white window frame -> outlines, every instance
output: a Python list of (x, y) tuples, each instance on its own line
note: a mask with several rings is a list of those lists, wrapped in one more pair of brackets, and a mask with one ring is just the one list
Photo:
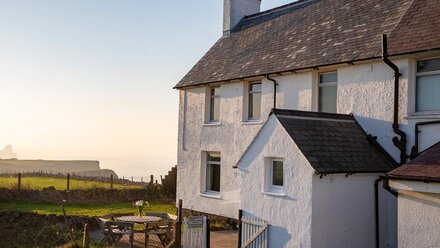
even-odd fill
[[(222, 159), (221, 154), (220, 152), (206, 151), (207, 152), (203, 152), (202, 157), (201, 182), (202, 182), (201, 187), (201, 194), (204, 196), (212, 196), (217, 197), (220, 195), (221, 189), (221, 163)], [(219, 181), (220, 187), (220, 191), (209, 190), (208, 187), (209, 183), (208, 172), (208, 166), (210, 166), (211, 165), (216, 165), (220, 166), (220, 179), (219, 177), (220, 183)], [(214, 161), (208, 161), (208, 155), (210, 154), (214, 154), (219, 156), (220, 158), (220, 162)]]
[[(257, 122), (261, 121), (261, 116), (262, 108), (261, 104), (262, 96), (262, 81), (254, 81), (247, 84), (246, 83), (247, 89), (247, 99), (246, 97), (247, 102), (246, 107), (246, 120), (250, 122)], [(260, 93), (260, 117), (256, 118), (252, 118), (250, 117), (251, 103), (251, 95), (256, 93)], [(252, 91), (251, 90), (251, 86), (255, 84), (260, 84), (260, 90)]]
[[(218, 85), (214, 86), (207, 87), (206, 94), (206, 106), (205, 110), (206, 112), (205, 119), (206, 119), (205, 123), (210, 124), (219, 124), (220, 122), (221, 116), (221, 97), (220, 93), (217, 95), (212, 95), (212, 90), (215, 89), (219, 89), (220, 91), (220, 86)], [(219, 106), (219, 115), (218, 120), (215, 120), (211, 119), (212, 101), (215, 97), (216, 98), (220, 99), (218, 102)]]
[[(320, 108), (320, 103), (321, 99), (320, 88), (324, 87), (335, 86), (336, 86), (336, 89), (338, 89), (338, 80), (335, 82), (325, 83), (321, 83), (321, 75), (330, 74), (336, 74), (338, 78), (338, 71), (336, 70), (333, 71), (329, 71), (318, 73), (317, 82), (317, 101), (316, 106), (317, 112), (322, 112), (322, 110)], [(338, 105), (338, 94), (336, 94), (336, 112), (334, 113), (337, 113)]]
[(417, 79), (419, 76), (440, 75), (440, 70), (425, 72), (418, 72), (418, 63), (419, 61), (423, 61), (435, 59), (440, 59), (440, 57), (430, 57), (428, 58), (422, 58), (416, 59), (414, 64), (413, 67), (414, 68), (413, 85), (412, 90), (413, 88), (413, 102), (412, 107), (413, 111), (412, 111), (414, 116), (435, 115), (440, 115), (440, 109), (436, 110), (424, 111), (418, 111), (417, 108)]
[[(264, 177), (264, 180), (263, 193), (284, 196), (285, 192), (286, 177), (285, 176), (285, 163), (283, 158), (275, 157), (269, 157), (265, 159), (266, 161)], [(283, 186), (275, 185), (273, 183), (273, 162), (282, 162), (283, 164)]]

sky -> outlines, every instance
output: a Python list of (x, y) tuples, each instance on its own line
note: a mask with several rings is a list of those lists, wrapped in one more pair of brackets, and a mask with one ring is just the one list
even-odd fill
[[(102, 168), (110, 168), (126, 176), (143, 173), (163, 174), (176, 163), (177, 139), (178, 91), (171, 89), (191, 68), (215, 42), (222, 34), (222, 0), (10, 0), (0, 0), (0, 116), (0, 147), (11, 144), (20, 159), (83, 159), (100, 160)], [(288, 3), (294, 0), (263, 0), (261, 9), (265, 10)]]

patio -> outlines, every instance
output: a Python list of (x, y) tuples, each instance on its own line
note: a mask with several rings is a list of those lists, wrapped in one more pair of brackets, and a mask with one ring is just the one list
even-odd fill
[[(238, 231), (213, 231), (210, 233), (211, 241), (211, 248), (226, 248), (237, 247), (238, 235)], [(161, 243), (157, 236), (151, 235), (149, 241), (149, 247), (154, 248), (162, 248), (164, 247)], [(135, 235), (133, 246), (135, 248), (141, 248), (145, 247), (144, 237), (140, 235)], [(124, 237), (121, 241), (121, 245), (114, 247), (128, 247), (128, 238)]]

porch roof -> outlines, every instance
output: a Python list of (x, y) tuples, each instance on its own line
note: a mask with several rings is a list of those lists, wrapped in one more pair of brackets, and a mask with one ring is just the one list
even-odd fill
[(403, 165), (392, 171), (387, 174), (390, 178), (407, 180), (428, 181), (440, 181), (440, 142), (429, 148), (423, 152), (417, 157), (408, 163)]
[(371, 142), (370, 142), (366, 133), (352, 115), (337, 114), (310, 112), (290, 110), (275, 109), (271, 112), (279, 121), (314, 169), (319, 174), (344, 173), (383, 173), (388, 172), (395, 168), (389, 156)]

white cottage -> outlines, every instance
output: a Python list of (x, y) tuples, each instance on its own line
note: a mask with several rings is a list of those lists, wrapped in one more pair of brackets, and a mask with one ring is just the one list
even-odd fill
[[(259, 13), (261, 0), (225, 0), (223, 35), (214, 45), (175, 87), (180, 92), (179, 121), (177, 198), (183, 199), (184, 208), (238, 219), (238, 210), (243, 208), (245, 216), (252, 216), (268, 221), (270, 225), (270, 247), (397, 247), (397, 201), (390, 188), (382, 189), (380, 176), (418, 155), (418, 149), (423, 150), (440, 140), (440, 125), (425, 126), (420, 134), (414, 131), (416, 123), (440, 120), (440, 35), (440, 2), (433, 0), (304, 0)], [(306, 131), (332, 140), (314, 139), (306, 147), (299, 141), (312, 139), (307, 133), (293, 135), (286, 127), (305, 120), (309, 126), (319, 129)], [(342, 130), (331, 130), (330, 125), (351, 125), (358, 138), (351, 137), (339, 141)], [(285, 124), (281, 115), (290, 116)], [(365, 145), (360, 153), (356, 144)]]
[[(269, 247), (374, 247), (376, 230), (375, 207), (377, 203), (375, 199), (375, 182), (380, 176), (394, 168), (391, 160), (369, 141), (365, 132), (351, 115), (336, 114), (274, 109), (269, 117), (237, 165), (242, 178), (241, 195), (241, 207), (247, 216), (255, 217), (269, 221), (271, 225)], [(392, 201), (390, 195), (381, 199), (382, 205), (388, 205), (383, 201)], [(386, 220), (381, 224), (389, 224)]]

